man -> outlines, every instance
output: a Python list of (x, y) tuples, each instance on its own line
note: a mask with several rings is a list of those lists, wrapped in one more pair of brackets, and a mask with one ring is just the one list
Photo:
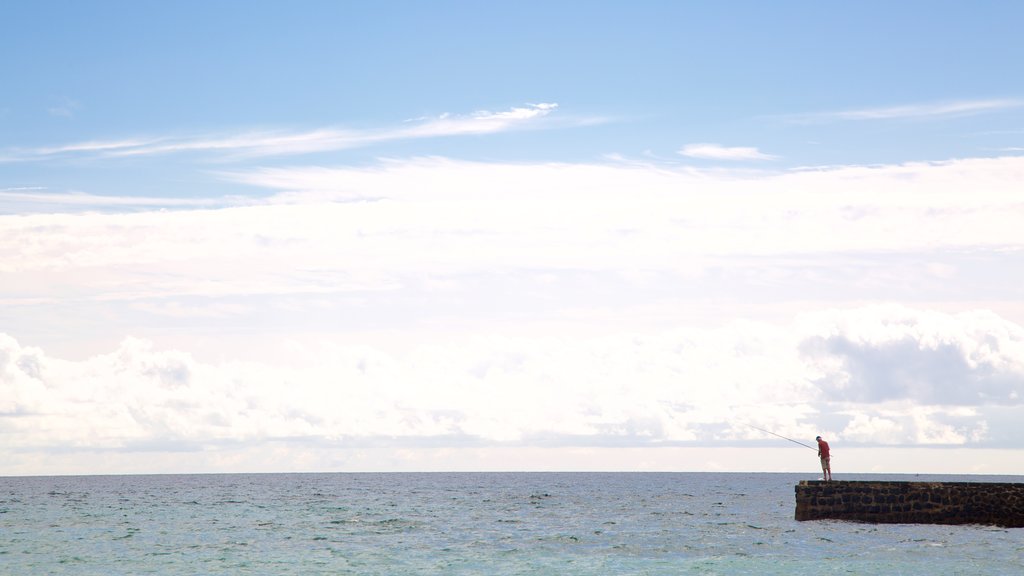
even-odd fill
[(830, 467), (830, 451), (828, 443), (819, 436), (816, 437), (818, 445), (818, 453), (823, 473), (823, 479), (830, 482), (832, 479)]

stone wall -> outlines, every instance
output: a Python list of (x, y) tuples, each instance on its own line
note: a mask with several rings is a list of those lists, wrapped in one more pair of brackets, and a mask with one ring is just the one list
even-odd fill
[(837, 519), (876, 523), (986, 524), (1008, 527), (1024, 527), (1024, 483), (926, 482), (876, 481), (801, 481), (796, 487), (796, 520)]

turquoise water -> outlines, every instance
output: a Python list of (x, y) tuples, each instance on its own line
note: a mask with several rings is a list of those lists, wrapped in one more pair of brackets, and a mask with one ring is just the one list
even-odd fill
[[(533, 473), (431, 474), (296, 474), (46, 477), (0, 478), (0, 574), (501, 574), (644, 574), (814, 574), (1024, 574), (1024, 530), (976, 526), (874, 525), (832, 521), (800, 522), (793, 520), (795, 483), (808, 477), (788, 474)], [(980, 477), (924, 476), (913, 479), (985, 481)], [(1020, 481), (1024, 479), (1000, 477), (993, 481)], [(908, 477), (859, 476), (864, 479)]]

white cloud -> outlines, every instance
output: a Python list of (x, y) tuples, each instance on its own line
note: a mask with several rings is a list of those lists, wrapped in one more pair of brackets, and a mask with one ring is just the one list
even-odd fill
[(141, 148), (156, 145), (161, 140), (155, 139), (126, 139), (122, 140), (106, 140), (88, 141), (58, 146), (37, 148), (31, 151), (28, 155), (33, 156), (45, 156), (79, 152), (88, 153), (94, 152), (99, 153), (111, 152), (115, 153), (120, 151)]
[(70, 118), (73, 117), (75, 112), (80, 106), (78, 102), (70, 98), (62, 97), (57, 99), (57, 103), (47, 109), (50, 116)]
[(501, 132), (521, 126), (526, 122), (533, 121), (547, 116), (558, 108), (557, 103), (539, 103), (511, 109), (503, 112), (478, 111), (466, 116), (446, 114), (440, 117), (424, 119), (419, 123), (407, 128), (386, 132), (382, 135), (388, 139), (414, 138), (470, 134), (483, 134)]
[[(46, 351), (0, 338), (0, 415), (17, 450), (132, 450), (151, 445), (178, 449), (276, 442), (386, 444), (416, 451), (425, 445), (538, 446), (762, 445), (769, 441), (744, 422), (800, 439), (822, 434), (848, 445), (953, 445), (1022, 448), (1012, 430), (1024, 400), (1024, 338), (1020, 325), (990, 312), (951, 313), (896, 306), (862, 307), (802, 315), (791, 323), (742, 321), (737, 305), (762, 298), (768, 308), (812, 310), (803, 301), (823, 292), (819, 302), (959, 296), (994, 289), (993, 299), (1016, 300), (1020, 273), (1013, 268), (1024, 241), (1019, 191), (1024, 159), (1013, 157), (871, 167), (846, 167), (756, 174), (632, 165), (470, 163), (433, 158), (383, 162), (363, 169), (292, 167), (224, 175), (275, 192), (265, 203), (190, 210), (0, 216), (0, 282), (3, 286), (4, 333), (47, 345)], [(179, 352), (138, 338), (82, 354), (82, 342), (122, 340), (124, 335), (179, 334)], [(266, 346), (243, 360), (220, 341), (224, 334), (266, 334)], [(703, 329), (674, 321), (695, 309), (715, 320)], [(652, 328), (627, 332), (638, 314), (658, 318)], [(586, 328), (571, 334), (546, 327), (575, 321)], [(997, 273), (976, 279), (978, 267), (991, 260)], [(303, 333), (294, 346), (280, 345), (281, 334)]]
[(1018, 326), (1001, 322), (990, 314), (982, 312), (951, 317), (947, 315), (894, 308), (878, 308), (852, 318), (844, 314), (837, 314), (836, 322), (818, 329), (824, 336), (806, 341), (803, 345), (808, 356), (821, 359), (831, 367), (819, 381), (819, 385), (838, 401), (875, 402), (910, 399), (924, 403), (972, 405), (990, 403), (1017, 403), (1024, 374), (1024, 333)]
[[(0, 335), (0, 417), (6, 418), (7, 448), (32, 449), (131, 450), (148, 444), (188, 450), (231, 442), (257, 443), (288, 439), (301, 443), (343, 439), (350, 445), (389, 439), (397, 447), (475, 443), (484, 446), (508, 443), (527, 446), (549, 443), (583, 446), (765, 442), (766, 436), (743, 423), (806, 439), (822, 432), (836, 444), (983, 445), (990, 441), (1024, 449), (1013, 427), (992, 427), (985, 419), (989, 409), (1024, 411), (1024, 329), (988, 313), (948, 315), (898, 307), (876, 307), (805, 315), (788, 325), (737, 323), (718, 329), (691, 329), (587, 339), (476, 337), (471, 344), (424, 344), (399, 356), (364, 346), (334, 345), (295, 349), (291, 363), (202, 362), (187, 352), (157, 349), (149, 342), (128, 338), (115, 351), (76, 361), (61, 360)], [(937, 388), (934, 396), (903, 395), (899, 400), (876, 403), (872, 397), (876, 382), (852, 378), (842, 395), (820, 382), (845, 369), (844, 363), (823, 363), (803, 345), (834, 332), (884, 350), (894, 324), (915, 340), (896, 362), (876, 366), (876, 375), (885, 376), (927, 357), (936, 334), (955, 341), (958, 358), (976, 366), (952, 388)]]
[(704, 143), (697, 143), (684, 146), (679, 152), (683, 156), (702, 159), (723, 160), (733, 161), (752, 160), (774, 160), (779, 157), (764, 153), (753, 147), (726, 147), (718, 144)]
[(850, 413), (852, 418), (839, 435), (846, 443), (864, 443), (888, 446), (937, 445), (949, 446), (985, 443), (989, 434), (989, 427), (981, 410), (961, 407), (918, 405), (906, 401), (892, 405), (885, 405), (880, 408), (863, 406)]
[[(747, 254), (926, 249), (978, 245), (1019, 246), (1021, 217), (1016, 191), (1024, 160), (1013, 157), (872, 167), (850, 167), (746, 176), (736, 174), (643, 166), (559, 164), (520, 165), (459, 162), (435, 158), (386, 163), (366, 169), (285, 168), (224, 174), (243, 183), (284, 190), (276, 201), (297, 203), (338, 200), (389, 199), (364, 210), (383, 212), (414, 205), (432, 230), (490, 231), (487, 240), (501, 240), (505, 233), (522, 235), (523, 247), (542, 242), (551, 257), (582, 242), (589, 246), (580, 257), (609, 242), (620, 245), (601, 254), (603, 260), (625, 252), (634, 261), (647, 255), (658, 262), (671, 261), (668, 254)], [(541, 252), (520, 252), (542, 258)]]
[(114, 157), (143, 156), (193, 152), (215, 153), (222, 156), (241, 157), (258, 157), (305, 154), (362, 147), (384, 142), (409, 139), (495, 133), (538, 126), (537, 122), (555, 111), (559, 105), (552, 103), (539, 103), (498, 112), (480, 111), (467, 115), (445, 114), (439, 117), (422, 119), (405, 126), (375, 130), (347, 130), (328, 128), (299, 132), (277, 131), (252, 131), (226, 135), (170, 136), (103, 141), (91, 141), (31, 149), (9, 149), (2, 159), (7, 162), (36, 160), (49, 157), (72, 155), (93, 155)]
[(195, 208), (250, 204), (253, 202), (237, 198), (183, 198), (128, 196), (111, 196), (90, 194), (78, 192), (63, 193), (50, 191), (44, 188), (0, 189), (0, 199), (8, 208), (0, 208), (0, 213), (6, 212), (24, 214), (35, 212), (60, 212), (70, 210), (108, 209), (115, 208)]
[[(235, 180), (283, 191), (260, 205), (232, 205), (202, 210), (0, 216), (0, 278), (7, 287), (23, 286), (31, 297), (120, 299), (150, 297), (317, 293), (396, 289), (415, 277), (446, 281), (465, 274), (538, 272), (622, 274), (638, 272), (704, 277), (710, 268), (742, 270), (747, 282), (777, 284), (780, 278), (752, 277), (768, 270), (749, 266), (741, 258), (794, 258), (832, 260), (845, 253), (852, 270), (864, 268), (865, 253), (925, 254), (924, 267), (912, 282), (954, 277), (956, 269), (939, 259), (953, 250), (993, 251), (993, 258), (1005, 258), (1024, 247), (1024, 217), (1018, 201), (1024, 158), (999, 158), (939, 163), (776, 173), (754, 177), (643, 166), (543, 164), (523, 165), (460, 162), (438, 159), (391, 162), (364, 169), (288, 168), (225, 175)], [(92, 204), (122, 200), (8, 191), (42, 201)], [(775, 263), (805, 274), (806, 265), (779, 260)], [(1004, 272), (991, 282), (1015, 281)], [(872, 278), (858, 277), (849, 282), (867, 283)]]
[(514, 108), (508, 111), (494, 113), (487, 111), (481, 111), (474, 114), (474, 117), (486, 119), (488, 118), (509, 119), (514, 119), (518, 120), (534, 118), (546, 115), (558, 107), (558, 103), (541, 103), (537, 104), (530, 104), (524, 107), (520, 107)]
[(962, 101), (922, 103), (815, 113), (799, 114), (787, 116), (790, 120), (800, 122), (814, 122), (856, 120), (924, 119), (954, 117), (972, 115), (1024, 107), (1024, 100), (1014, 99), (983, 99)]

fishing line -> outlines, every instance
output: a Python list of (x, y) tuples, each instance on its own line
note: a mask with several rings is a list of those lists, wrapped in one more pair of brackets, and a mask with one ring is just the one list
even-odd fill
[(800, 445), (808, 448), (812, 450), (816, 450), (818, 449), (811, 446), (798, 441), (764, 429), (748, 424), (746, 424), (750, 427), (765, 433), (775, 436)]

